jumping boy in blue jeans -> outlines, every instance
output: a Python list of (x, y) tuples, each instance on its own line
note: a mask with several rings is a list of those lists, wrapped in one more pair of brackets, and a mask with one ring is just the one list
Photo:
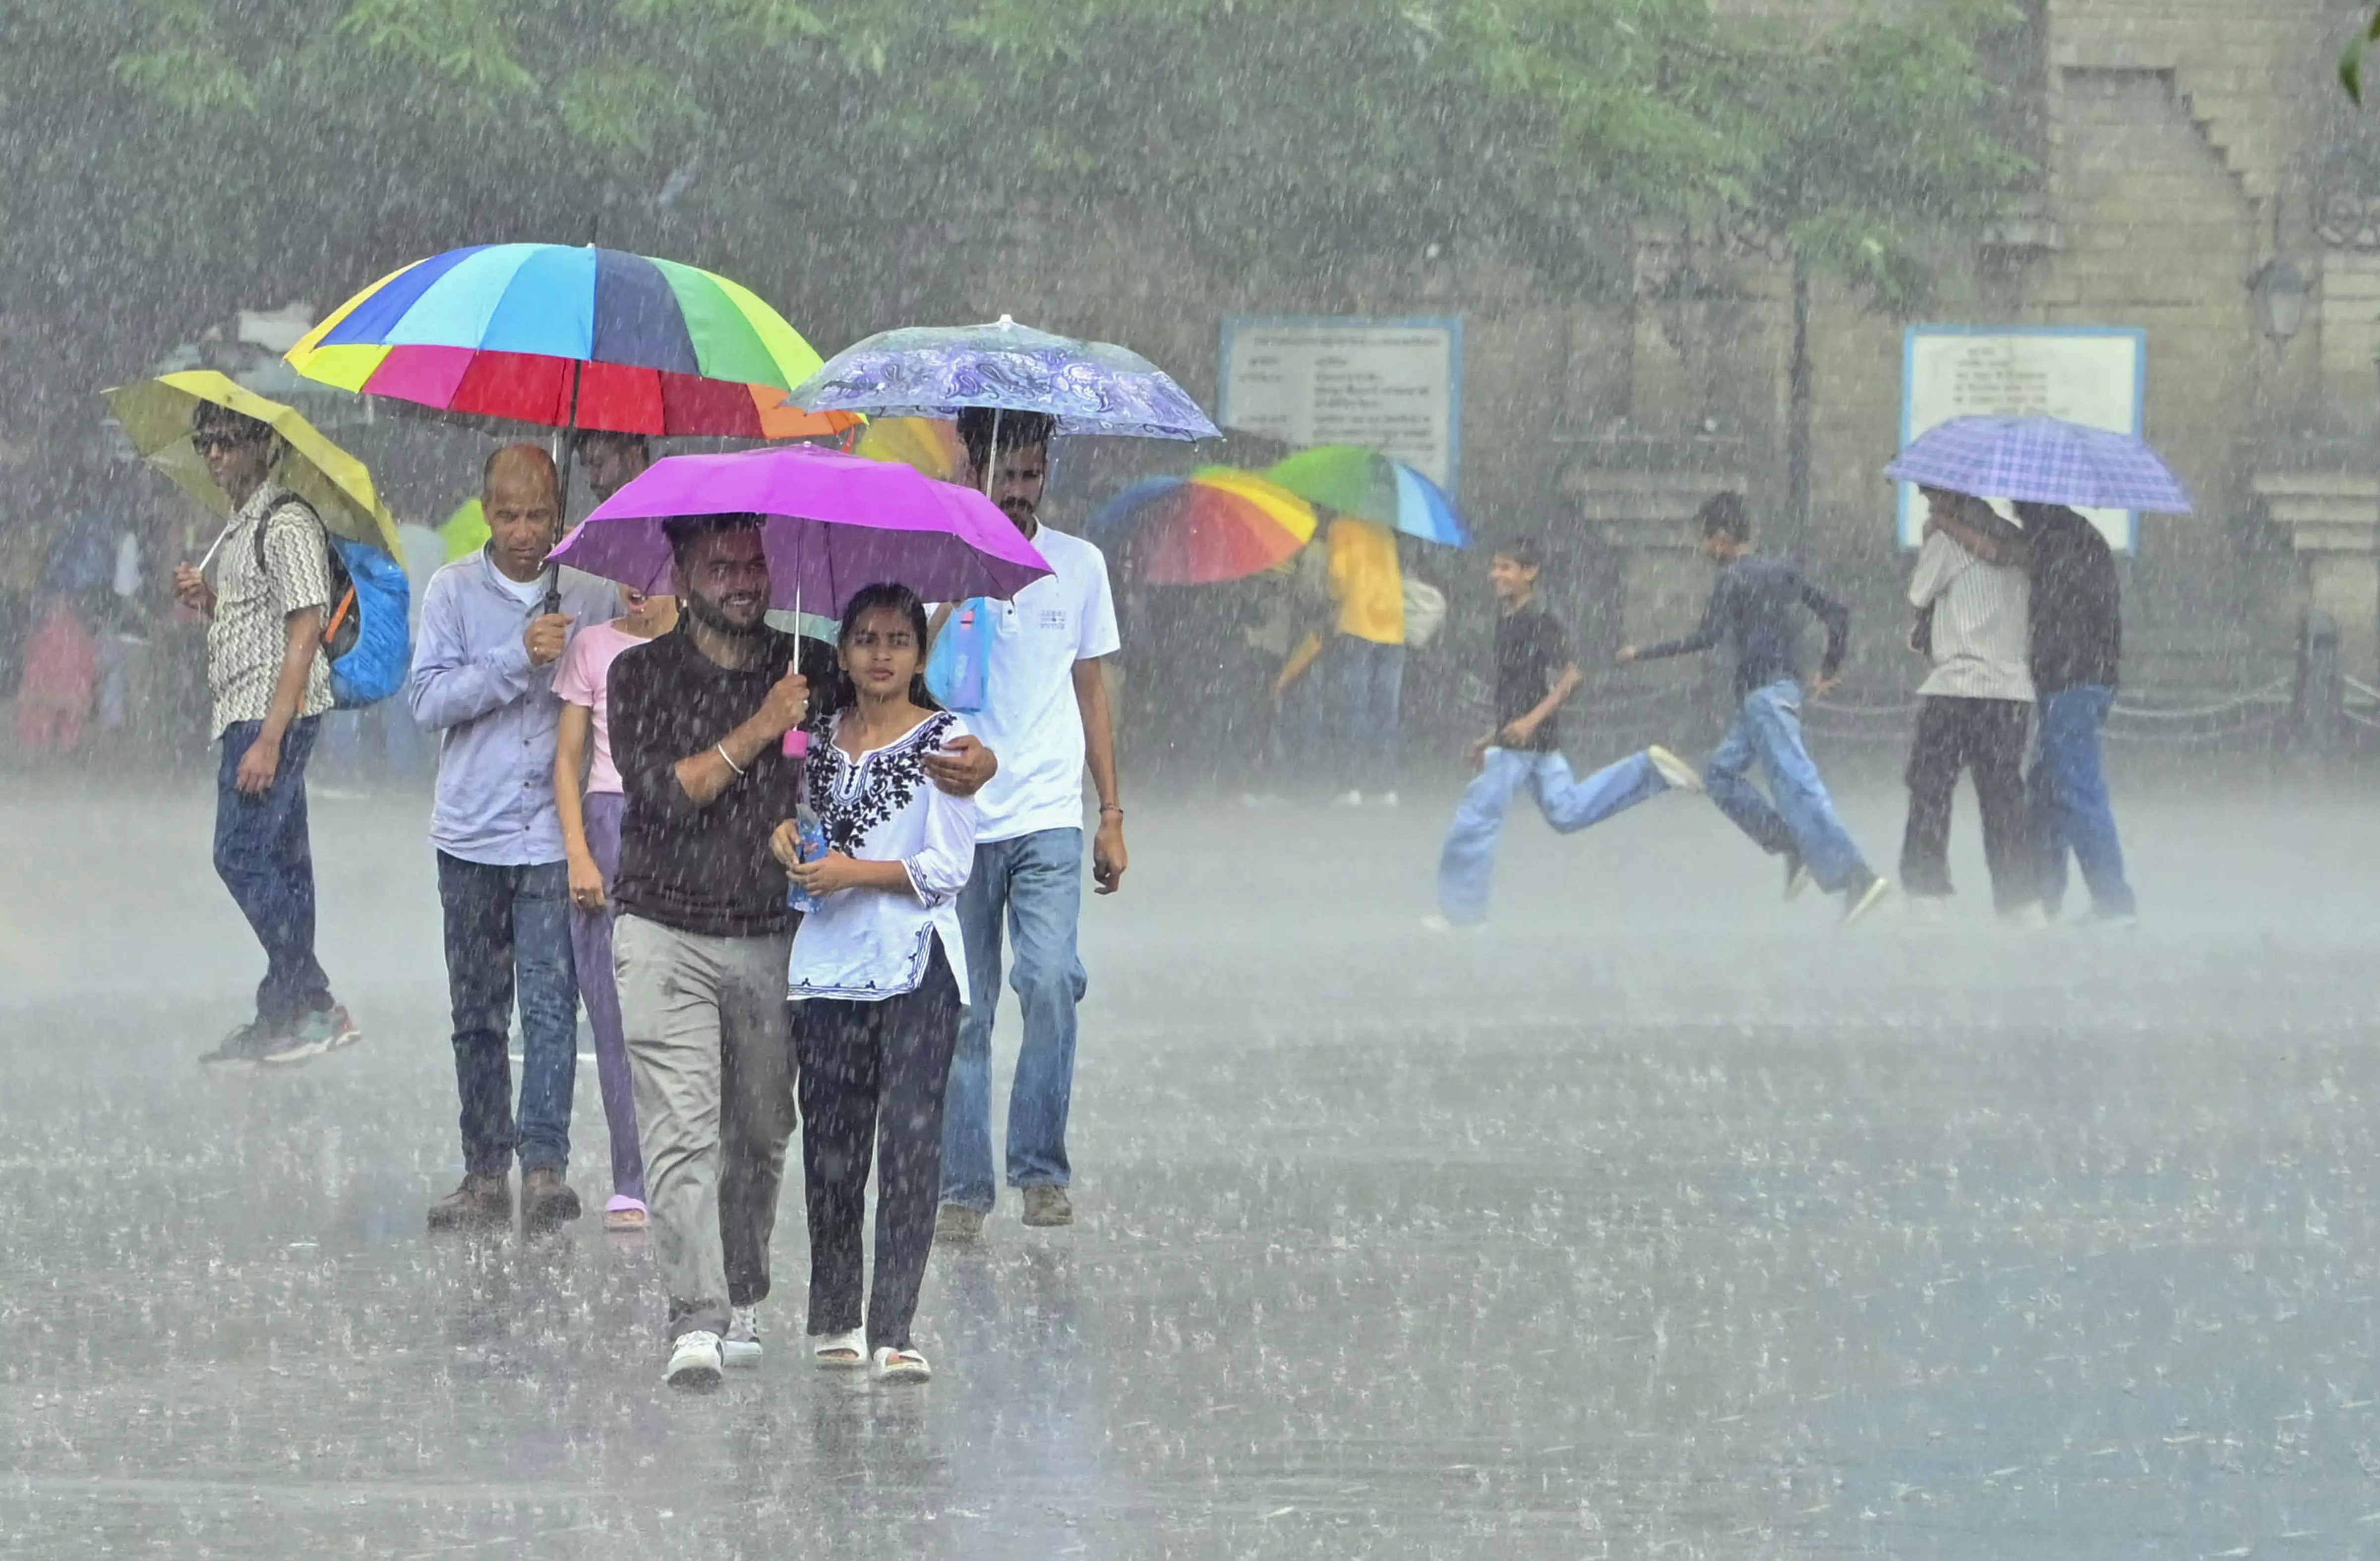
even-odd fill
[(1477, 776), (1463, 793), (1443, 848), (1439, 877), (1440, 913), (1424, 921), (1431, 930), (1449, 930), (1484, 922), (1496, 851), (1506, 817), (1520, 788), (1528, 785), (1548, 822), (1562, 834), (1579, 831), (1654, 795), (1674, 788), (1700, 791), (1701, 780), (1678, 756), (1657, 744), (1578, 780), (1560, 749), (1559, 711), (1584, 681), (1560, 624), (1534, 599), (1542, 561), (1534, 542), (1516, 538), (1495, 547), (1488, 577), (1501, 608), (1496, 636), (1496, 727), (1471, 744), (1470, 756)]
[[(1736, 658), (1734, 691), (1741, 706), (1733, 726), (1705, 767), (1704, 780), (1714, 803), (1767, 853), (1786, 857), (1786, 896), (1792, 899), (1813, 877), (1825, 891), (1842, 895), (1846, 926), (1862, 918), (1888, 895), (1891, 886), (1870, 869), (1838, 818), (1829, 795), (1803, 744), (1799, 715), (1804, 693), (1795, 657), (1797, 603), (1826, 624), (1828, 638), (1819, 674), (1807, 687), (1819, 696), (1835, 687), (1848, 639), (1849, 611), (1783, 562), (1754, 553), (1749, 521), (1740, 496), (1730, 492), (1714, 496), (1698, 513), (1699, 551), (1721, 568), (1699, 629), (1688, 636), (1647, 647), (1623, 646), (1617, 659), (1628, 663), (1704, 651), (1727, 639)], [(1767, 774), (1774, 802), (1751, 784), (1748, 773), (1756, 760)]]

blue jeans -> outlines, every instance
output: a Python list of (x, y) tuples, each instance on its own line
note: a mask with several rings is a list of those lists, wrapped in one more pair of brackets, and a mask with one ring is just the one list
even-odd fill
[(2038, 755), (2028, 777), (2034, 830), (2041, 852), (2039, 886), (2045, 907), (2054, 914), (2067, 891), (2069, 852), (2079, 863), (2097, 913), (2107, 915), (2133, 914), (2137, 903), (2126, 877), (2121, 848), (2104, 773), (2099, 732), (2114, 700), (2113, 689), (2101, 685), (2076, 685), (2040, 700)]
[(279, 1033), (294, 1029), (299, 1021), (334, 1004), (325, 975), (314, 954), (316, 905), (304, 777), (321, 721), (319, 716), (294, 720), (285, 733), (274, 783), (259, 796), (241, 795), (235, 783), (239, 763), (261, 733), (261, 721), (234, 722), (222, 733), (212, 855), (216, 870), (260, 940), (267, 958), (267, 972), (257, 991), (257, 1020)]
[(1342, 634), (1334, 636), (1330, 649), (1335, 661), (1345, 780), (1355, 789), (1387, 791), (1397, 788), (1401, 753), (1401, 695), (1406, 651), (1402, 645), (1387, 645)]
[[(476, 1176), (507, 1172), (516, 1151), (523, 1171), (566, 1168), (576, 1071), (577, 987), (570, 932), (566, 864), (496, 865), (470, 862), (439, 852), (438, 866), (466, 1171)], [(524, 1056), (517, 1121), (514, 1120), (507, 1045), (517, 988)]]
[[(1803, 744), (1799, 713), (1803, 694), (1796, 681), (1785, 678), (1746, 695), (1735, 722), (1705, 766), (1705, 780), (1712, 802), (1770, 854), (1797, 853), (1821, 888), (1830, 893), (1848, 889), (1867, 871), (1864, 860), (1839, 820), (1828, 791)], [(1752, 785), (1748, 775), (1756, 761), (1766, 774), (1774, 803)]]
[(1011, 1095), (1006, 1136), (1006, 1179), (1010, 1186), (1066, 1186), (1071, 1177), (1065, 1144), (1077, 1035), (1076, 1007), (1087, 990), (1087, 977), (1077, 953), (1083, 844), (1081, 829), (1056, 829), (977, 845), (973, 871), (958, 902), (970, 995), (950, 1072), (945, 1109), (941, 1201), (989, 1213), (995, 1201), (990, 1116), (990, 1043), (1001, 983), (1003, 922), (1015, 953), (1009, 978), (1022, 1006), (1023, 1034)]
[(1670, 788), (1645, 753), (1633, 754), (1579, 780), (1562, 754), (1489, 747), (1480, 772), (1463, 793), (1442, 850), (1439, 874), (1439, 902), (1446, 919), (1462, 926), (1485, 920), (1496, 852), (1514, 796), (1524, 784), (1530, 787), (1544, 818), (1559, 832), (1569, 833), (1587, 828)]

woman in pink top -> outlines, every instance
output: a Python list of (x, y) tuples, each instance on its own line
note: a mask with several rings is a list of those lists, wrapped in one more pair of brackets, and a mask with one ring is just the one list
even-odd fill
[(618, 864), (625, 796), (609, 742), (607, 685), (611, 666), (621, 653), (674, 627), (678, 615), (674, 597), (648, 595), (620, 587), (624, 614), (611, 623), (584, 629), (573, 639), (555, 673), (552, 689), (563, 701), (553, 786), (565, 845), (577, 986), (595, 1035), (600, 1085), (611, 1139), (613, 1194), (605, 1207), (605, 1229), (641, 1232), (648, 1225), (643, 1168), (632, 1085), (613, 971), (611, 889)]

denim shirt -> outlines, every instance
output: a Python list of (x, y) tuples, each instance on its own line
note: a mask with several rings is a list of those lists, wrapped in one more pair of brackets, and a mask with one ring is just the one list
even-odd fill
[[(507, 586), (484, 549), (439, 569), (426, 588), (407, 694), (415, 720), (443, 734), (431, 839), (440, 852), (488, 866), (560, 863), (566, 856), (552, 787), (561, 701), (551, 687), (556, 663), (533, 667), (523, 637), (529, 623), (543, 611), (542, 602), (526, 603)], [(617, 589), (606, 582), (564, 568), (560, 611), (572, 616), (571, 633), (618, 615)]]

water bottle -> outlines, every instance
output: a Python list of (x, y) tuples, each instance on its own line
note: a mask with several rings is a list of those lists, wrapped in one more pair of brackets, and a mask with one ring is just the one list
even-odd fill
[[(828, 846), (823, 826), (805, 796), (797, 806), (795, 817), (798, 858), (805, 863), (816, 861), (827, 854)], [(819, 910), (818, 900), (796, 882), (789, 885), (787, 903), (793, 909), (806, 915)]]

